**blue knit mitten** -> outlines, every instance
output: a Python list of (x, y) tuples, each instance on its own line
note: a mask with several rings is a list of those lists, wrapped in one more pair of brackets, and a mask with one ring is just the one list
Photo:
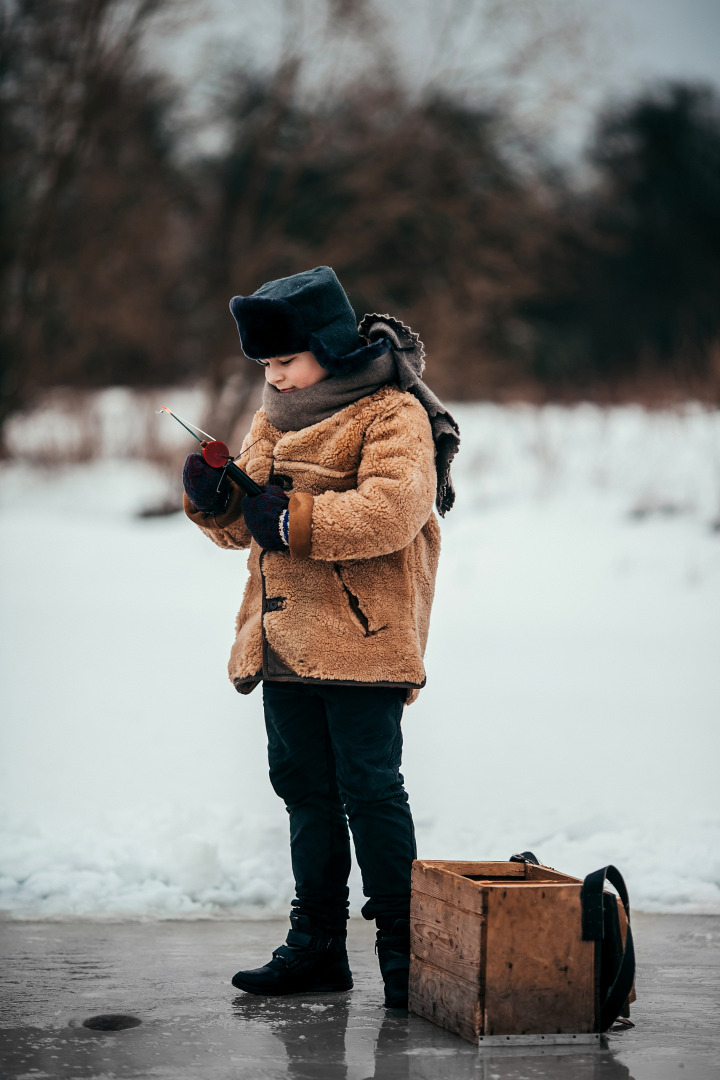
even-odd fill
[(218, 514), (225, 510), (231, 493), (231, 485), (223, 470), (209, 466), (200, 453), (194, 453), (187, 456), (183, 471), (183, 487), (190, 501), (197, 510), (211, 514)]
[(289, 546), (288, 533), (288, 510), (289, 500), (281, 488), (270, 484), (262, 493), (256, 496), (246, 496), (242, 501), (242, 511), (248, 530), (261, 547), (267, 550), (284, 550)]

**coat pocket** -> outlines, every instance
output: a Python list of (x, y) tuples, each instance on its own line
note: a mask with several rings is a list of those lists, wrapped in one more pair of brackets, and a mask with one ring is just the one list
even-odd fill
[(333, 568), (349, 610), (355, 622), (359, 627), (365, 637), (371, 637), (386, 629), (388, 624), (378, 625), (369, 615), (367, 609), (363, 604), (356, 586), (352, 587), (344, 578), (342, 568), (339, 564), (334, 563)]

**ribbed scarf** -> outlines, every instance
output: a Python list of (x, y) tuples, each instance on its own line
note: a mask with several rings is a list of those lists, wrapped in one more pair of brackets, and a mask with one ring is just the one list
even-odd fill
[(412, 393), (425, 408), (430, 421), (436, 454), (437, 487), (436, 506), (442, 517), (454, 504), (455, 494), (450, 475), (450, 465), (459, 447), (459, 428), (452, 416), (422, 380), (424, 365), (424, 350), (418, 336), (402, 323), (387, 315), (372, 314), (364, 317), (359, 328), (360, 336), (376, 347), (369, 351), (370, 358), (360, 368), (342, 376), (334, 375), (310, 387), (283, 394), (266, 382), (263, 395), (263, 406), (271, 424), (281, 431), (297, 431), (320, 422), (356, 401), (371, 394), (388, 383), (396, 383), (401, 390)]

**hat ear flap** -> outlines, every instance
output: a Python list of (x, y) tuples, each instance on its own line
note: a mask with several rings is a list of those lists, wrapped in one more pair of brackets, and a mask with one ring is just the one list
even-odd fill
[(314, 334), (310, 334), (308, 342), (308, 347), (313, 353), (319, 364), (333, 375), (342, 376), (354, 371), (387, 352), (391, 346), (388, 338), (382, 338), (369, 344), (365, 344), (354, 350), (343, 355), (337, 355), (330, 352), (320, 338)]

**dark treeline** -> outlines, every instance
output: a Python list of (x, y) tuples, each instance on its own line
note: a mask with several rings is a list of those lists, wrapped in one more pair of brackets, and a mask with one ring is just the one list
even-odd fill
[(152, 385), (207, 377), (219, 387), (240, 352), (227, 301), (267, 280), (324, 262), (336, 268), (358, 312), (389, 310), (420, 331), (428, 349), (428, 377), (447, 398), (608, 397), (694, 394), (716, 402), (720, 386), (720, 102), (708, 87), (664, 86), (608, 110), (599, 122), (590, 154), (594, 180), (579, 192), (556, 170), (509, 150), (509, 123), (497, 109), (475, 109), (438, 95), (411, 99), (389, 79), (351, 86), (313, 105), (298, 92), (298, 64), (285, 61), (272, 73), (231, 72), (216, 107), (229, 135), (222, 151), (206, 158), (176, 153), (175, 91), (138, 64), (138, 42), (161, 0), (122, 4), (117, 0), (26, 0), (4, 8), (0, 42), (2, 171), (0, 182), (2, 309), (2, 421), (52, 386)]
[(584, 198), (568, 198), (568, 218), (556, 226), (544, 251), (540, 288), (522, 309), (535, 328), (534, 372), (545, 384), (585, 387), (602, 384), (643, 391), (654, 383), (720, 401), (720, 98), (708, 87), (670, 84), (610, 110), (601, 117), (589, 154), (598, 174), (596, 184)]

